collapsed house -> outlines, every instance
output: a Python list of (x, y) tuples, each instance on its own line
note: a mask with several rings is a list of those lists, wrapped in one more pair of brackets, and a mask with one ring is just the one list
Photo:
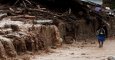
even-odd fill
[[(93, 3), (85, 2), (77, 0), (66, 0), (68, 1), (62, 0), (39, 0), (9, 0), (11, 1), (2, 0), (0, 2), (3, 4), (17, 5), (22, 7), (19, 7), (4, 6), (0, 6), (1, 7), (2, 7), (0, 11), (0, 51), (0, 58), (7, 59), (7, 57), (15, 57), (21, 53), (27, 53), (27, 51), (34, 52), (41, 50), (47, 50), (47, 48), (56, 48), (61, 46), (63, 42), (66, 43), (70, 44), (74, 42), (74, 41), (85, 40), (90, 39), (91, 37), (95, 38), (96, 32), (96, 31), (100, 25), (104, 24), (106, 25), (105, 30), (106, 28), (106, 33), (108, 33), (108, 35), (115, 34), (112, 32), (108, 32), (111, 31), (115, 29), (110, 29), (114, 27), (113, 18), (106, 16), (106, 14), (97, 14), (94, 12), (90, 10), (92, 9), (87, 6), (95, 7), (95, 4)], [(34, 3), (37, 2), (39, 3)], [(109, 24), (111, 25), (108, 25)]]

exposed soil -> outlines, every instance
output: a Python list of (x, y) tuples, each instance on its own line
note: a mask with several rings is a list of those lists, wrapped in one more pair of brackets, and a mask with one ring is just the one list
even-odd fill
[(104, 47), (103, 48), (99, 48), (98, 45), (97, 41), (95, 40), (97, 39), (92, 39), (92, 41), (84, 42), (77, 42), (70, 45), (65, 45), (64, 43), (63, 47), (53, 50), (54, 51), (48, 54), (43, 54), (39, 56), (37, 55), (34, 57), (30, 59), (33, 60), (108, 60), (106, 59), (110, 56), (115, 56), (115, 47), (114, 49), (115, 45), (115, 41), (112, 37), (112, 39), (107, 39), (104, 44)]

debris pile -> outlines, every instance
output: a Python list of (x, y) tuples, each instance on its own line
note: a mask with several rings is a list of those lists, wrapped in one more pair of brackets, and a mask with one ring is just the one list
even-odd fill
[[(99, 15), (98, 17), (95, 13), (89, 12), (90, 11), (87, 7), (83, 5), (79, 2), (77, 6), (76, 3), (73, 4), (67, 9), (62, 12), (63, 9), (54, 9), (53, 11), (46, 8), (41, 8), (41, 6), (40, 5), (36, 5), (37, 7), (32, 8), (26, 7), (29, 5), (25, 5), (25, 2), (30, 4), (29, 2), (31, 1), (27, 0), (24, 0), (24, 2), (22, 0), (14, 0), (17, 1), (16, 4), (20, 2), (21, 1), (24, 3), (22, 4), (25, 7), (21, 7), (2, 5), (0, 7), (0, 57), (4, 59), (5, 59), (8, 57), (17, 57), (15, 56), (22, 54), (20, 53), (25, 53), (29, 51), (30, 52), (36, 52), (40, 50), (44, 50), (48, 48), (56, 48), (61, 46), (63, 42), (70, 44), (74, 42), (74, 41), (81, 40), (88, 40), (88, 38), (95, 37), (96, 30), (96, 28), (97, 30), (101, 23), (102, 25), (102, 19), (104, 19), (104, 18), (101, 19)], [(61, 14), (60, 12), (55, 12), (55, 10), (61, 10)], [(105, 22), (110, 22), (110, 20), (108, 19), (105, 20)], [(76, 1), (72, 0), (72, 2), (77, 2), (80, 0)], [(75, 4), (75, 7), (73, 7), (74, 5)], [(5, 0), (0, 0), (3, 1)], [(104, 16), (101, 16), (102, 17)], [(109, 21), (106, 21), (107, 20)]]
[[(1, 51), (0, 56), (1, 58), (6, 59), (8, 57), (16, 57), (16, 56), (21, 54), (22, 53), (26, 53), (28, 51), (32, 52), (36, 52), (40, 50), (45, 50), (49, 48), (54, 47), (56, 48), (61, 46), (62, 44), (63, 39), (60, 37), (60, 33), (58, 29), (55, 25), (46, 25), (38, 24), (36, 23), (35, 25), (33, 21), (30, 22), (32, 23), (25, 23), (22, 21), (18, 21), (14, 20), (16, 21), (11, 20), (10, 16), (5, 18), (0, 21), (0, 30), (1, 28), (0, 33), (0, 53)], [(41, 23), (43, 22), (38, 22)], [(47, 21), (46, 24), (48, 23)], [(45, 24), (44, 22), (43, 24)]]

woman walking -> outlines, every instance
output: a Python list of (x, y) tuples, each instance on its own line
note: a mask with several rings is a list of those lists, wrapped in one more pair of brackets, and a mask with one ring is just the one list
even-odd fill
[(106, 35), (105, 34), (105, 29), (104, 31), (103, 27), (100, 27), (97, 31), (97, 37), (99, 45), (99, 48), (103, 47), (103, 44), (105, 40)]

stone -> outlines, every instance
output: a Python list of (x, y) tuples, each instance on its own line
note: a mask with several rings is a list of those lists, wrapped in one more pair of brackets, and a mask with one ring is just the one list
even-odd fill
[(80, 54), (83, 55), (87, 55), (84, 53)]

